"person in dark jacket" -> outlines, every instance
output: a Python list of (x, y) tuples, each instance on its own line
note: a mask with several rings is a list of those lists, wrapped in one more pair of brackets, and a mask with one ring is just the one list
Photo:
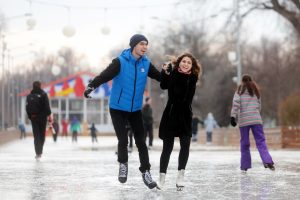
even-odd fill
[(199, 117), (195, 115), (194, 117), (193, 115), (192, 122), (192, 140), (193, 142), (197, 142), (198, 138), (198, 125), (199, 123), (203, 125), (203, 121), (202, 120), (201, 121)]
[(48, 116), (50, 118), (51, 111), (47, 94), (41, 89), (41, 82), (39, 81), (34, 81), (33, 84), (33, 88), (31, 92), (27, 97), (26, 102), (26, 111), (29, 119), (31, 120), (34, 139), (34, 143), (36, 156), (35, 155), (36, 160), (40, 160), (41, 157), (43, 152), (43, 148), (45, 140), (45, 135), (47, 120)]
[(129, 122), (133, 132), (136, 145), (139, 151), (140, 165), (140, 169), (144, 183), (150, 189), (156, 187), (156, 183), (152, 178), (150, 172), (150, 167), (148, 151), (144, 138), (144, 130), (141, 111), (143, 100), (143, 96), (147, 80), (147, 76), (160, 82), (160, 74), (159, 72), (150, 61), (145, 54), (148, 48), (148, 40), (144, 35), (136, 34), (130, 38), (130, 48), (123, 51), (120, 56), (112, 60), (112, 63), (89, 83), (83, 95), (88, 98), (91, 92), (102, 84), (113, 79), (109, 104), (112, 121), (118, 140), (118, 149), (119, 175), (118, 179), (121, 183), (125, 183), (127, 181), (128, 167), (128, 151), (127, 147), (128, 143), (128, 139), (126, 125)]
[(52, 127), (54, 131), (52, 131), (53, 141), (56, 142), (57, 141), (57, 137), (59, 133), (59, 125), (56, 119), (53, 119)]
[(153, 140), (153, 118), (152, 114), (151, 101), (152, 101), (150, 97), (146, 97), (145, 101), (145, 105), (144, 105), (142, 110), (143, 122), (144, 127), (145, 131), (145, 142), (147, 138), (147, 136), (149, 137), (148, 144), (149, 144), (148, 147), (150, 149), (152, 148)]
[(168, 101), (162, 116), (159, 128), (159, 138), (163, 140), (163, 148), (160, 159), (160, 170), (158, 188), (162, 188), (163, 187), (171, 153), (173, 149), (175, 137), (179, 137), (180, 143), (180, 149), (178, 162), (178, 171), (176, 185), (178, 190), (182, 190), (184, 186), (184, 174), (189, 155), (189, 151), (192, 133), (192, 115), (193, 115), (191, 106), (196, 87), (197, 81), (201, 73), (201, 66), (191, 53), (185, 53), (175, 59), (169, 64), (165, 64), (161, 73), (162, 76), (160, 85), (162, 89), (168, 89)]
[(97, 130), (94, 123), (93, 122), (90, 128), (89, 128), (91, 135), (92, 139), (92, 143), (94, 143), (94, 141), (98, 143), (97, 138)]

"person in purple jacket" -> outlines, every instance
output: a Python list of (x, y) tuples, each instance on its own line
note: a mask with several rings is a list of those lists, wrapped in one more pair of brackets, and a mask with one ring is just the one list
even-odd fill
[(237, 124), (237, 118), (238, 120), (241, 138), (240, 140), (241, 152), (241, 165), (240, 167), (243, 172), (246, 172), (251, 167), (251, 163), (250, 144), (249, 135), (250, 129), (252, 130), (256, 144), (258, 150), (263, 163), (264, 167), (274, 171), (275, 169), (273, 160), (269, 153), (265, 140), (262, 119), (260, 114), (261, 106), (260, 92), (259, 91), (256, 83), (252, 79), (250, 75), (243, 75), (241, 84), (238, 86), (237, 90), (234, 95), (233, 100), (231, 112), (231, 125), (235, 127)]

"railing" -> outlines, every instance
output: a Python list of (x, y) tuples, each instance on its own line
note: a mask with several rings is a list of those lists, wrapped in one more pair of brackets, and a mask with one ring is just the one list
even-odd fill
[[(217, 128), (219, 129), (214, 129), (212, 137), (212, 145), (221, 146), (239, 146), (240, 144), (240, 133), (238, 128)], [(266, 128), (264, 130), (266, 141), (268, 148), (277, 149), (282, 148), (281, 133), (281, 129), (279, 128)], [(201, 144), (206, 144), (206, 133), (204, 129), (199, 129), (198, 134), (198, 143)], [(251, 148), (256, 148), (256, 146), (255, 141), (252, 133), (251, 130), (249, 135), (250, 139)]]
[(282, 144), (282, 148), (300, 148), (300, 127), (294, 127), (291, 126), (287, 127), (282, 127), (281, 130)]

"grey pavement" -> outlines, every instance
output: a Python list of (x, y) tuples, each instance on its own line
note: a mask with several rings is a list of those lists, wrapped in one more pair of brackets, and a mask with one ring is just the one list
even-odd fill
[[(19, 140), (0, 146), (0, 200), (23, 199), (39, 199), (43, 200), (54, 199), (106, 199), (110, 200), (155, 199), (159, 200), (170, 199), (231, 199), (276, 199), (300, 199), (300, 151), (286, 150), (269, 150), (277, 167), (275, 172), (263, 168), (259, 155), (256, 150), (252, 150), (252, 168), (246, 174), (242, 174), (239, 169), (240, 154), (238, 149), (192, 144), (185, 178), (187, 187), (182, 191), (176, 191), (175, 185), (177, 169), (177, 161), (179, 145), (177, 140), (170, 161), (166, 179), (166, 184), (163, 191), (155, 189), (149, 190), (144, 184), (138, 169), (139, 165), (138, 153), (136, 147), (129, 157), (129, 172), (127, 184), (120, 184), (117, 179), (118, 168), (117, 157), (115, 153), (117, 141), (115, 137), (98, 137), (99, 143), (92, 145), (90, 137), (79, 137), (77, 144), (72, 143), (70, 138), (58, 138), (58, 142), (54, 143), (52, 138), (48, 137), (45, 144), (43, 157), (40, 162), (35, 161), (32, 136), (23, 140)], [(151, 171), (154, 179), (157, 180), (159, 169), (159, 161), (162, 143), (160, 140), (154, 140), (154, 148), (149, 151), (150, 161), (152, 165)]]

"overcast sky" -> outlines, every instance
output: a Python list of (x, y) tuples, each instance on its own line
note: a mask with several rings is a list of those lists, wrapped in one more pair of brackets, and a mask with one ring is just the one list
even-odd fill
[[(63, 46), (68, 46), (74, 48), (77, 53), (86, 55), (87, 59), (86, 62), (95, 67), (103, 67), (103, 60), (107, 60), (107, 55), (112, 48), (117, 47), (128, 47), (128, 42), (131, 35), (141, 31), (145, 34), (155, 33), (158, 25), (165, 21), (169, 21), (178, 16), (184, 17), (185, 13), (193, 13), (192, 15), (196, 20), (201, 19), (205, 19), (223, 9), (224, 8), (232, 9), (233, 0), (215, 0), (211, 1), (199, 0), (202, 5), (193, 7), (189, 6), (189, 1), (167, 0), (77, 0), (32, 0), (31, 5), (29, 0), (0, 0), (0, 11), (7, 19), (7, 26), (5, 30), (7, 46), (15, 57), (15, 63), (31, 61), (33, 55), (26, 52), (31, 51), (39, 51), (42, 49), (47, 53), (55, 53)], [(253, 14), (245, 20), (243, 29), (246, 30), (243, 34), (252, 41), (256, 41), (263, 35), (270, 35), (281, 38), (285, 31), (281, 18), (274, 14), (257, 12)], [(25, 13), (33, 13), (33, 18), (37, 23), (33, 31), (26, 31), (27, 27), (26, 22), (29, 18), (22, 18), (9, 19)], [(76, 30), (76, 34), (70, 38), (65, 37), (62, 33), (62, 28), (67, 25), (72, 25)], [(212, 20), (211, 30), (221, 25), (225, 17), (220, 16)], [(100, 31), (104, 27), (108, 27), (110, 31), (109, 35), (105, 35)], [(27, 45), (32, 42), (34, 45)]]

